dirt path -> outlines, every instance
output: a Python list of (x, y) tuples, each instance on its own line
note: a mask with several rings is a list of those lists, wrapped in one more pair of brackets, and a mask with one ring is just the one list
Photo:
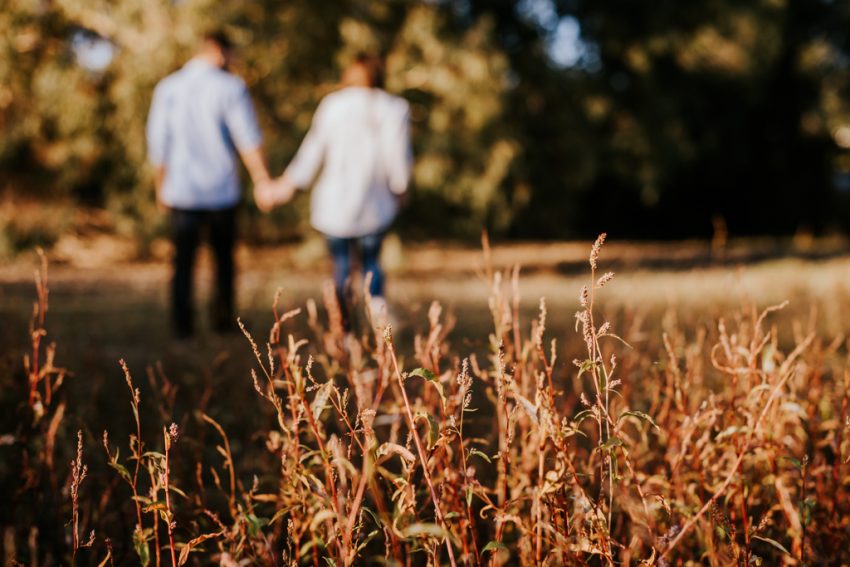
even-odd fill
[[(599, 269), (618, 273), (614, 283), (604, 290), (604, 305), (633, 310), (656, 311), (675, 306), (680, 311), (716, 312), (751, 298), (761, 307), (791, 298), (802, 311), (812, 302), (842, 305), (850, 293), (850, 261), (840, 241), (825, 241), (805, 249), (770, 240), (731, 244), (721, 256), (703, 241), (672, 244), (606, 244)], [(161, 249), (157, 258), (144, 262), (127, 262), (127, 243), (98, 241), (61, 246), (50, 253), (51, 321), (64, 346), (80, 356), (105, 356), (116, 359), (136, 352), (149, 362), (168, 350), (167, 290), (170, 273), (167, 246)], [(385, 263), (389, 269), (388, 297), (398, 319), (412, 332), (424, 329), (429, 303), (435, 299), (456, 315), (463, 332), (486, 336), (490, 318), (487, 299), (491, 286), (480, 276), (484, 256), (479, 248), (421, 243), (402, 244), (391, 238), (385, 247)], [(239, 251), (238, 302), (241, 316), (262, 334), (271, 322), (270, 307), (276, 288), (281, 288), (284, 309), (303, 305), (309, 297), (320, 301), (322, 284), (331, 270), (321, 242), (309, 241), (303, 245)], [(493, 244), (491, 259), (495, 269), (508, 271), (515, 265), (521, 265), (520, 289), (523, 320), (534, 317), (541, 296), (550, 304), (550, 324), (559, 332), (568, 333), (577, 304), (578, 291), (589, 275), (586, 265), (589, 242), (552, 243)], [(34, 299), (33, 272), (38, 263), (33, 253), (0, 267), (0, 314), (4, 321), (0, 335), (0, 353), (19, 349), (27, 339), (26, 330)], [(211, 285), (210, 256), (202, 254), (199, 264), (199, 305), (203, 305)], [(839, 330), (846, 326), (838, 309), (822, 309), (827, 324)]]

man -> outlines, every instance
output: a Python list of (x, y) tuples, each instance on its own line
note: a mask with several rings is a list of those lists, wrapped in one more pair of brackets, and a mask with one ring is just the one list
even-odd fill
[(193, 332), (192, 290), (193, 286), (193, 265), (202, 230), (207, 229), (216, 264), (216, 294), (212, 308), (212, 323), (217, 331), (231, 330), (234, 324), (234, 264), (233, 255), (236, 209), (240, 199), (237, 152), (245, 165), (257, 191), (261, 192), (270, 182), (262, 146), (262, 137), (245, 82), (227, 70), (232, 51), (232, 44), (223, 32), (214, 32), (205, 36), (195, 56), (179, 70), (162, 80), (155, 89), (147, 124), (148, 156), (155, 170), (157, 201), (169, 209), (175, 251), (172, 287), (172, 305), (175, 335), (179, 338), (189, 338)]
[(346, 68), (342, 78), (342, 88), (326, 96), (316, 111), (310, 129), (284, 175), (270, 188), (261, 190), (256, 203), (264, 210), (289, 200), (297, 188), (305, 189), (313, 185), (311, 205), (311, 225), (325, 236), (333, 259), (335, 286), (346, 322), (348, 318), (349, 289), (352, 253), (357, 253), (364, 276), (370, 274), (371, 309), (374, 320), (385, 321), (388, 317), (384, 293), (384, 276), (379, 260), (383, 237), (395, 218), (411, 177), (412, 153), (409, 126), (409, 105), (404, 99), (383, 90), (383, 60), (375, 55), (360, 54)]

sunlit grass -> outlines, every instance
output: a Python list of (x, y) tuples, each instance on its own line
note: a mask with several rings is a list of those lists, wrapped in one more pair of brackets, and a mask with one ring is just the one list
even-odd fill
[[(846, 307), (847, 262), (839, 259), (815, 263), (784, 259), (739, 271), (717, 267), (682, 273), (632, 272), (627, 277), (609, 276), (601, 238), (594, 246), (584, 273), (560, 278), (557, 294), (528, 308), (545, 275), (500, 268), (487, 244), (476, 278), (454, 283), (458, 302), (478, 302), (491, 323), (485, 332), (432, 303), (422, 327), (395, 334), (358, 307), (360, 325), (352, 335), (341, 327), (333, 292), (299, 306), (276, 295), (271, 330), (245, 325), (244, 351), (255, 359), (225, 380), (216, 377), (228, 358), (207, 361), (205, 378), (186, 381), (167, 376), (162, 367), (115, 369), (110, 379), (130, 386), (112, 389), (109, 416), (89, 415), (77, 392), (93, 385), (85, 374), (65, 371), (50, 342), (46, 265), (41, 268), (29, 355), (3, 405), (17, 406), (16, 430), (3, 438), (4, 484), (14, 515), (5, 520), (4, 552), (19, 562), (133, 563), (306, 564), (606, 565), (621, 564), (814, 564), (847, 560), (842, 544), (848, 528), (848, 376), (841, 314)], [(784, 297), (805, 299), (801, 305), (770, 307)], [(91, 422), (104, 423), (110, 434), (88, 429)], [(187, 347), (182, 356), (199, 357), (203, 351)], [(569, 314), (569, 335), (563, 332), (565, 312)]]

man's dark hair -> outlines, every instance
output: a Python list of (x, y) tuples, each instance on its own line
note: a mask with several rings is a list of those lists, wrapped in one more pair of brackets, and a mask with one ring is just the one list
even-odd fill
[(229, 35), (222, 29), (215, 29), (206, 32), (203, 37), (204, 41), (213, 43), (223, 50), (228, 51), (233, 50), (234, 44)]
[(385, 84), (385, 66), (383, 56), (373, 53), (359, 52), (355, 57), (355, 62), (366, 69), (369, 79), (370, 86), (374, 88), (384, 88)]

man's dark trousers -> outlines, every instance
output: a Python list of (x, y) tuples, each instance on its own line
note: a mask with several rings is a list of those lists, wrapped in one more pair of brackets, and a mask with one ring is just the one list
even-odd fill
[(193, 276), (196, 253), (204, 230), (209, 230), (209, 241), (215, 258), (216, 270), (216, 282), (215, 293), (211, 307), (212, 323), (216, 331), (228, 331), (234, 329), (234, 262), (233, 253), (235, 237), (235, 227), (236, 207), (218, 210), (195, 210), (171, 209), (171, 229), (175, 248), (174, 267), (174, 274), (172, 282), (172, 311), (175, 334), (179, 338), (186, 338), (192, 335), (194, 329), (193, 296)]

